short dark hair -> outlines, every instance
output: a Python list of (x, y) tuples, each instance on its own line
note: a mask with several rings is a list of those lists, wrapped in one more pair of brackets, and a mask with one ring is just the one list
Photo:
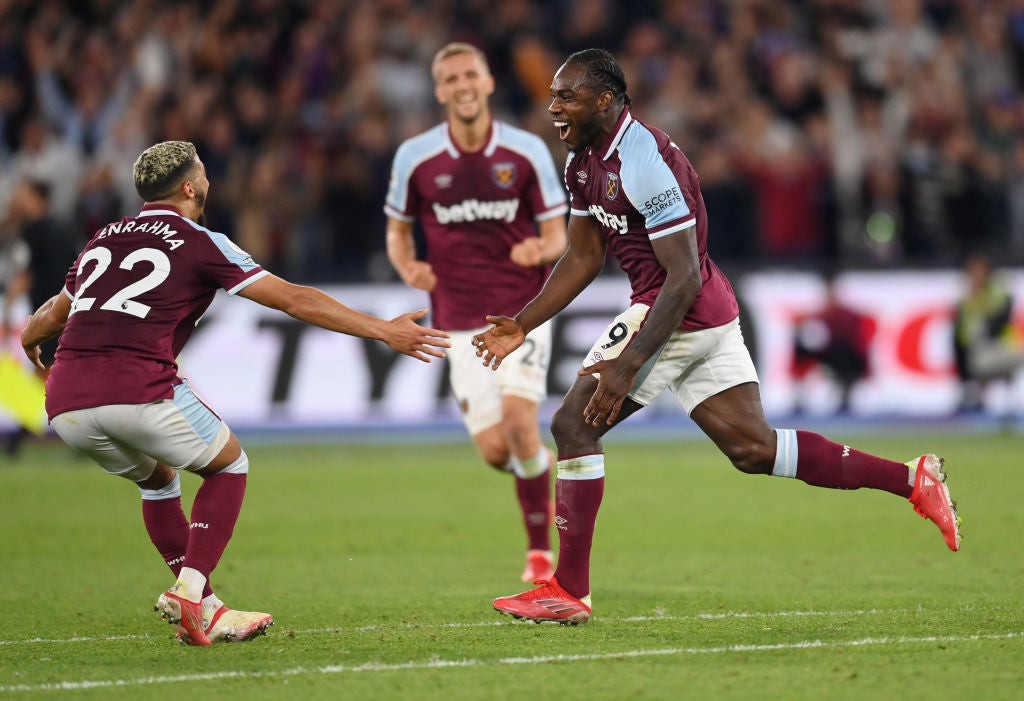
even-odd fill
[(602, 91), (610, 91), (616, 100), (621, 100), (624, 104), (629, 105), (631, 101), (627, 93), (627, 84), (623, 70), (611, 53), (603, 49), (592, 48), (578, 51), (570, 55), (564, 63), (569, 64), (578, 64), (586, 66), (588, 83), (598, 88)]
[(194, 166), (197, 153), (195, 145), (190, 142), (180, 141), (165, 141), (151, 146), (140, 154), (133, 166), (133, 177), (136, 191), (144, 201), (149, 202), (166, 199), (172, 196), (176, 188)]

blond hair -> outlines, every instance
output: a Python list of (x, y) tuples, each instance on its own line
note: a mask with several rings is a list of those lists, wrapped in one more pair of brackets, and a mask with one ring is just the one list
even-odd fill
[(195, 164), (197, 153), (195, 145), (190, 142), (180, 141), (164, 141), (149, 147), (140, 154), (133, 166), (133, 177), (136, 190), (143, 201), (150, 202), (169, 198)]
[(464, 54), (472, 54), (478, 57), (489, 74), (489, 64), (486, 56), (482, 50), (471, 44), (464, 42), (452, 42), (439, 49), (432, 60), (431, 69), (432, 76), (437, 79), (438, 69), (441, 62), (453, 56)]

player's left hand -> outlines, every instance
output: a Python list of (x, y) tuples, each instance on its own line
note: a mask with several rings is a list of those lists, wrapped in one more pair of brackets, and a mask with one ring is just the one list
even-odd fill
[(598, 426), (603, 422), (608, 425), (613, 425), (617, 419), (626, 396), (634, 384), (636, 372), (630, 369), (626, 364), (616, 358), (597, 362), (579, 370), (578, 376), (598, 375), (598, 385), (583, 413), (585, 423)]
[(472, 342), (476, 350), (476, 355), (483, 358), (483, 365), (496, 369), (500, 366), (502, 360), (520, 346), (526, 338), (521, 326), (516, 320), (509, 317), (487, 315), (486, 320), (493, 325), (490, 329), (474, 336)]
[(543, 241), (538, 237), (530, 237), (519, 242), (513, 246), (510, 253), (510, 257), (513, 262), (523, 267), (536, 267), (543, 264)]

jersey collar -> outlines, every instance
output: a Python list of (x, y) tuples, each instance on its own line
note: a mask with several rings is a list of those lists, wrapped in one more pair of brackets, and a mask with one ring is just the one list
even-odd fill
[(609, 142), (602, 157), (602, 160), (608, 160), (617, 148), (624, 134), (631, 124), (635, 121), (632, 117), (628, 108), (624, 108), (612, 132), (614, 136)]
[[(490, 135), (487, 144), (481, 152), (484, 156), (489, 157), (493, 155), (497, 148), (499, 141), (500, 123), (496, 120), (492, 119), (490, 127)], [(459, 158), (463, 153), (455, 144), (451, 137), (449, 125), (445, 122), (444, 129), (444, 148), (452, 158)]]
[(142, 207), (139, 216), (156, 216), (169, 214), (173, 214), (183, 218), (185, 217), (176, 207), (165, 204), (155, 204), (145, 203)]

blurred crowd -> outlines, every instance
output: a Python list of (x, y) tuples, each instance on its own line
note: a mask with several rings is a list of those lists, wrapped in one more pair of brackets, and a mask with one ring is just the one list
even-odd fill
[(380, 281), (394, 279), (384, 252), (384, 201), (391, 158), (399, 142), (441, 120), (428, 67), (434, 51), (449, 40), (471, 41), (486, 50), (499, 86), (492, 104), (497, 115), (543, 136), (560, 164), (565, 154), (546, 113), (551, 76), (569, 52), (590, 46), (610, 49), (625, 67), (635, 116), (669, 132), (699, 170), (710, 219), (712, 255), (725, 266), (826, 265), (831, 267), (956, 265), (975, 249), (997, 251), (1001, 264), (1024, 263), (1024, 2), (1020, 0), (227, 0), (0, 0), (0, 227), (8, 234), (18, 226), (14, 195), (26, 180), (47, 185), (51, 218), (83, 242), (100, 225), (136, 210), (140, 203), (131, 182), (131, 165), (140, 150), (159, 140), (195, 141), (212, 180), (207, 226), (227, 233), (269, 268), (297, 280), (316, 282)]

